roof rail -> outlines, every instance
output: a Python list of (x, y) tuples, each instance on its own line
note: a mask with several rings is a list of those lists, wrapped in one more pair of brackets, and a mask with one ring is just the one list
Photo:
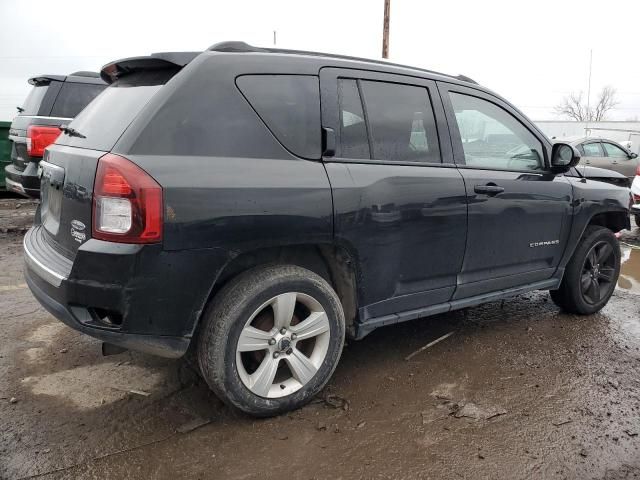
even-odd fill
[(88, 77), (95, 78), (99, 78), (101, 75), (97, 72), (87, 71), (78, 71), (70, 74), (68, 75), (71, 76)]
[(226, 41), (222, 42), (219, 42), (206, 49), (210, 51), (229, 52), (260, 52), (269, 53), (270, 49), (255, 47), (246, 43), (242, 41)]
[(242, 53), (269, 53), (292, 54), (312, 56), (319, 56), (347, 60), (358, 61), (377, 64), (405, 68), (423, 72), (435, 74), (456, 79), (460, 81), (476, 84), (478, 83), (472, 79), (464, 75), (451, 75), (416, 67), (379, 60), (336, 54), (332, 54), (310, 51), (255, 47), (243, 41), (223, 41), (215, 44), (208, 48), (207, 51)]

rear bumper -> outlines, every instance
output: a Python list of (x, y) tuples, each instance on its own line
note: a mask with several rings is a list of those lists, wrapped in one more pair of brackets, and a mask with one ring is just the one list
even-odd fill
[(25, 279), (33, 294), (43, 307), (68, 326), (103, 341), (129, 349), (169, 358), (178, 358), (186, 352), (214, 281), (210, 276), (224, 264), (222, 257), (211, 251), (189, 251), (165, 252), (160, 245), (140, 245), (118, 244), (91, 239), (80, 246), (73, 260), (60, 253), (40, 224), (27, 231), (24, 239)]
[(25, 274), (27, 284), (35, 297), (46, 310), (69, 327), (107, 343), (120, 346), (127, 349), (139, 351), (167, 358), (178, 358), (185, 354), (191, 340), (183, 337), (171, 337), (147, 335), (140, 335), (100, 329), (83, 324), (81, 320), (75, 316), (72, 310), (49, 295), (40, 286), (35, 272), (27, 268)]
[(37, 174), (38, 164), (34, 162), (30, 162), (27, 166), (24, 171), (20, 171), (12, 164), (7, 165), (5, 168), (5, 183), (8, 190), (35, 198), (40, 198), (40, 180)]

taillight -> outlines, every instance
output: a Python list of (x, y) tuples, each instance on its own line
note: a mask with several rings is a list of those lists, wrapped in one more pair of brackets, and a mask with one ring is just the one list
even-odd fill
[(60, 129), (57, 127), (32, 125), (27, 128), (27, 152), (30, 157), (42, 157), (44, 153), (45, 148), (54, 142), (61, 133)]
[(640, 160), (639, 162), (636, 169), (636, 176), (640, 176)]
[(163, 195), (161, 186), (147, 173), (135, 164), (122, 156), (111, 154), (107, 154), (99, 159), (94, 185), (92, 221), (92, 238), (115, 242), (130, 243), (155, 243), (162, 241), (163, 215)]

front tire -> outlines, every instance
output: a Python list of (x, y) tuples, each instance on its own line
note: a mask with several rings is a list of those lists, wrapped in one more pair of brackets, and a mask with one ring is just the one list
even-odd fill
[(301, 267), (289, 265), (278, 265), (254, 268), (238, 276), (219, 292), (205, 314), (198, 344), (198, 360), (203, 377), (213, 391), (226, 403), (254, 416), (271, 416), (301, 407), (313, 398), (326, 384), (336, 367), (344, 345), (345, 327), (344, 314), (337, 294), (323, 278)]
[(550, 291), (552, 301), (562, 309), (571, 313), (586, 315), (596, 313), (605, 306), (613, 293), (620, 272), (621, 256), (618, 240), (610, 230), (604, 227), (596, 226), (588, 226), (572, 257), (567, 266), (559, 289)]

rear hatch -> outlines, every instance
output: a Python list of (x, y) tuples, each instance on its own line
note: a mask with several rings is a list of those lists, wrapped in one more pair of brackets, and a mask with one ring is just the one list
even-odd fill
[[(115, 62), (103, 68), (102, 77), (112, 83), (68, 125), (68, 129), (46, 150), (41, 167), (41, 218), (48, 242), (67, 258), (74, 258), (79, 246), (91, 237), (93, 189), (97, 166), (100, 158), (110, 151), (127, 128), (148, 102), (182, 66), (150, 56)], [(135, 60), (135, 68), (130, 65)]]
[(50, 115), (52, 104), (52, 98), (54, 98), (59, 90), (64, 77), (50, 77), (38, 77), (30, 79), (29, 82), (33, 87), (24, 102), (22, 106), (18, 108), (19, 113), (14, 119), (11, 125), (9, 134), (12, 142), (11, 151), (11, 160), (16, 170), (23, 172), (29, 160), (27, 152), (27, 127), (33, 123), (42, 124), (42, 118)]

